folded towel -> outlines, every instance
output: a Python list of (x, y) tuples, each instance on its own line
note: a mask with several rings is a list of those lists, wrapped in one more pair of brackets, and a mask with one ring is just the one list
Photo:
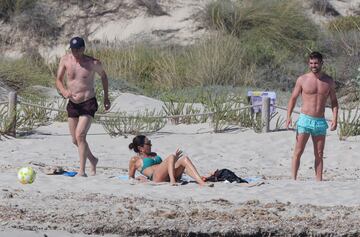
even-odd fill
[(67, 171), (63, 172), (63, 175), (66, 176), (73, 177), (77, 175), (77, 172), (73, 171)]

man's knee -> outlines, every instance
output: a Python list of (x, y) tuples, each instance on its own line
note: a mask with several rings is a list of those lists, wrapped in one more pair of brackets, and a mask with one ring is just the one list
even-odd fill
[(314, 151), (314, 154), (317, 159), (322, 159), (323, 157), (323, 151)]
[(77, 135), (76, 133), (75, 139), (76, 137), (76, 142), (78, 145), (81, 141), (82, 142), (86, 141), (86, 134), (84, 133), (78, 133)]
[(76, 138), (72, 138), (72, 143), (77, 146), (78, 144)]
[(294, 153), (294, 157), (296, 158), (300, 158), (304, 151), (304, 148), (299, 148), (295, 149)]

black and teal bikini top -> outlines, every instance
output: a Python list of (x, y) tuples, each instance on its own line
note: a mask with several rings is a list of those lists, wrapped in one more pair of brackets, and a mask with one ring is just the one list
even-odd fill
[(144, 170), (149, 167), (157, 164), (160, 164), (162, 161), (161, 157), (157, 155), (156, 157), (145, 157), (141, 160), (143, 160), (143, 165), (141, 171), (142, 174)]

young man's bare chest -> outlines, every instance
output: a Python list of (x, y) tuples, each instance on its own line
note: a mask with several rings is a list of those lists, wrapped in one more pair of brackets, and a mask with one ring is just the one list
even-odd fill
[(310, 78), (306, 78), (303, 80), (302, 87), (302, 92), (306, 94), (310, 95), (314, 94), (327, 96), (329, 94), (331, 86), (331, 80), (329, 79), (324, 79)]

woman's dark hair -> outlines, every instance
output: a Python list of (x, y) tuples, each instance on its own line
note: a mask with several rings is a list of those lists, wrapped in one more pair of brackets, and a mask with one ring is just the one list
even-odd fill
[(146, 136), (142, 135), (137, 135), (137, 136), (133, 138), (133, 142), (129, 144), (129, 149), (133, 149), (137, 154), (139, 151), (138, 146), (142, 146), (144, 145)]
[(323, 61), (323, 57), (321, 53), (315, 51), (311, 53), (310, 52), (309, 59), (318, 59), (321, 63)]

